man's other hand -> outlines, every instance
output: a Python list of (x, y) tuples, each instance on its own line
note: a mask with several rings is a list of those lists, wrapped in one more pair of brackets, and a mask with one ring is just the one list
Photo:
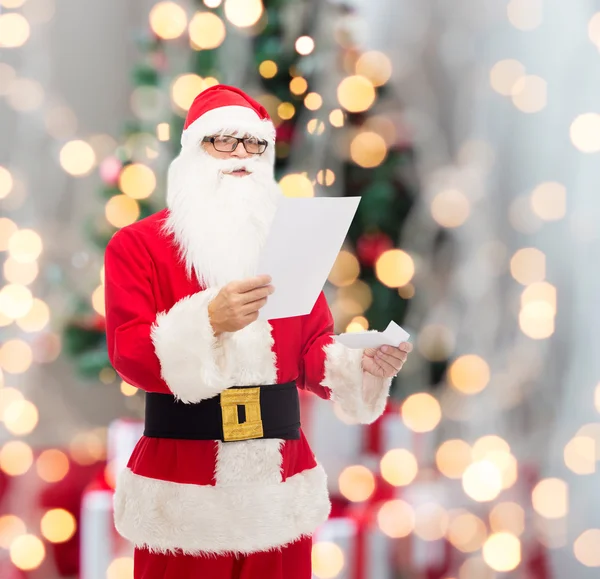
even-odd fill
[(272, 294), (275, 289), (270, 285), (271, 279), (267, 274), (255, 277), (232, 282), (223, 287), (217, 295), (210, 303), (208, 307), (209, 319), (214, 332), (217, 336), (224, 332), (235, 332), (242, 329), (257, 319), (261, 308), (266, 304), (268, 296)]

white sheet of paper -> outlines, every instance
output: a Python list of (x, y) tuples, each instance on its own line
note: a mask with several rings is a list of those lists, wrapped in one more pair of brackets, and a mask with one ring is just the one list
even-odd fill
[(361, 197), (333, 197), (293, 198), (283, 197), (280, 201), (257, 268), (257, 275), (267, 274), (271, 276), (275, 292), (269, 297), (265, 306), (259, 310), (259, 319), (270, 320), (305, 315), (310, 313), (326, 281), (341, 248), (359, 204)]
[(407, 341), (410, 336), (407, 332), (392, 320), (384, 332), (371, 331), (357, 332), (352, 332), (341, 334), (335, 337), (337, 341), (352, 349), (377, 348), (386, 345), (397, 347), (403, 342)]

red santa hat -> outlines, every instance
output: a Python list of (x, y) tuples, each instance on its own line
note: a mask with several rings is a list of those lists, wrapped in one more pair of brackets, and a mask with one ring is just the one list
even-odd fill
[(231, 134), (235, 132), (239, 135), (246, 134), (268, 141), (272, 150), (275, 139), (275, 128), (266, 110), (262, 105), (238, 88), (225, 85), (216, 85), (206, 89), (195, 98), (187, 114), (181, 141), (182, 146), (196, 146), (204, 137), (219, 134)]

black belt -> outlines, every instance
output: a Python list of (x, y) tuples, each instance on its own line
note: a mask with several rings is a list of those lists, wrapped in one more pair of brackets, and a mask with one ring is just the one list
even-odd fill
[(228, 388), (215, 397), (193, 404), (184, 404), (172, 395), (146, 392), (145, 421), (144, 435), (148, 437), (181, 439), (234, 441), (263, 438), (292, 439), (300, 439), (300, 414), (298, 394), (295, 382), (282, 384)]

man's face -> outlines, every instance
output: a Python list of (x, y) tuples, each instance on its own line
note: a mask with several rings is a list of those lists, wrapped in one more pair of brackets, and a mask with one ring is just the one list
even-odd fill
[[(202, 146), (207, 153), (211, 156), (218, 159), (229, 159), (233, 158), (242, 159), (248, 158), (254, 156), (247, 152), (242, 142), (238, 142), (234, 150), (225, 152), (217, 149), (214, 143), (210, 142), (202, 142)], [(225, 172), (227, 174), (238, 177), (243, 177), (251, 174), (246, 169), (242, 168), (231, 172)], [(219, 139), (219, 136), (215, 136), (214, 139)], [(221, 146), (220, 148), (225, 148)]]

